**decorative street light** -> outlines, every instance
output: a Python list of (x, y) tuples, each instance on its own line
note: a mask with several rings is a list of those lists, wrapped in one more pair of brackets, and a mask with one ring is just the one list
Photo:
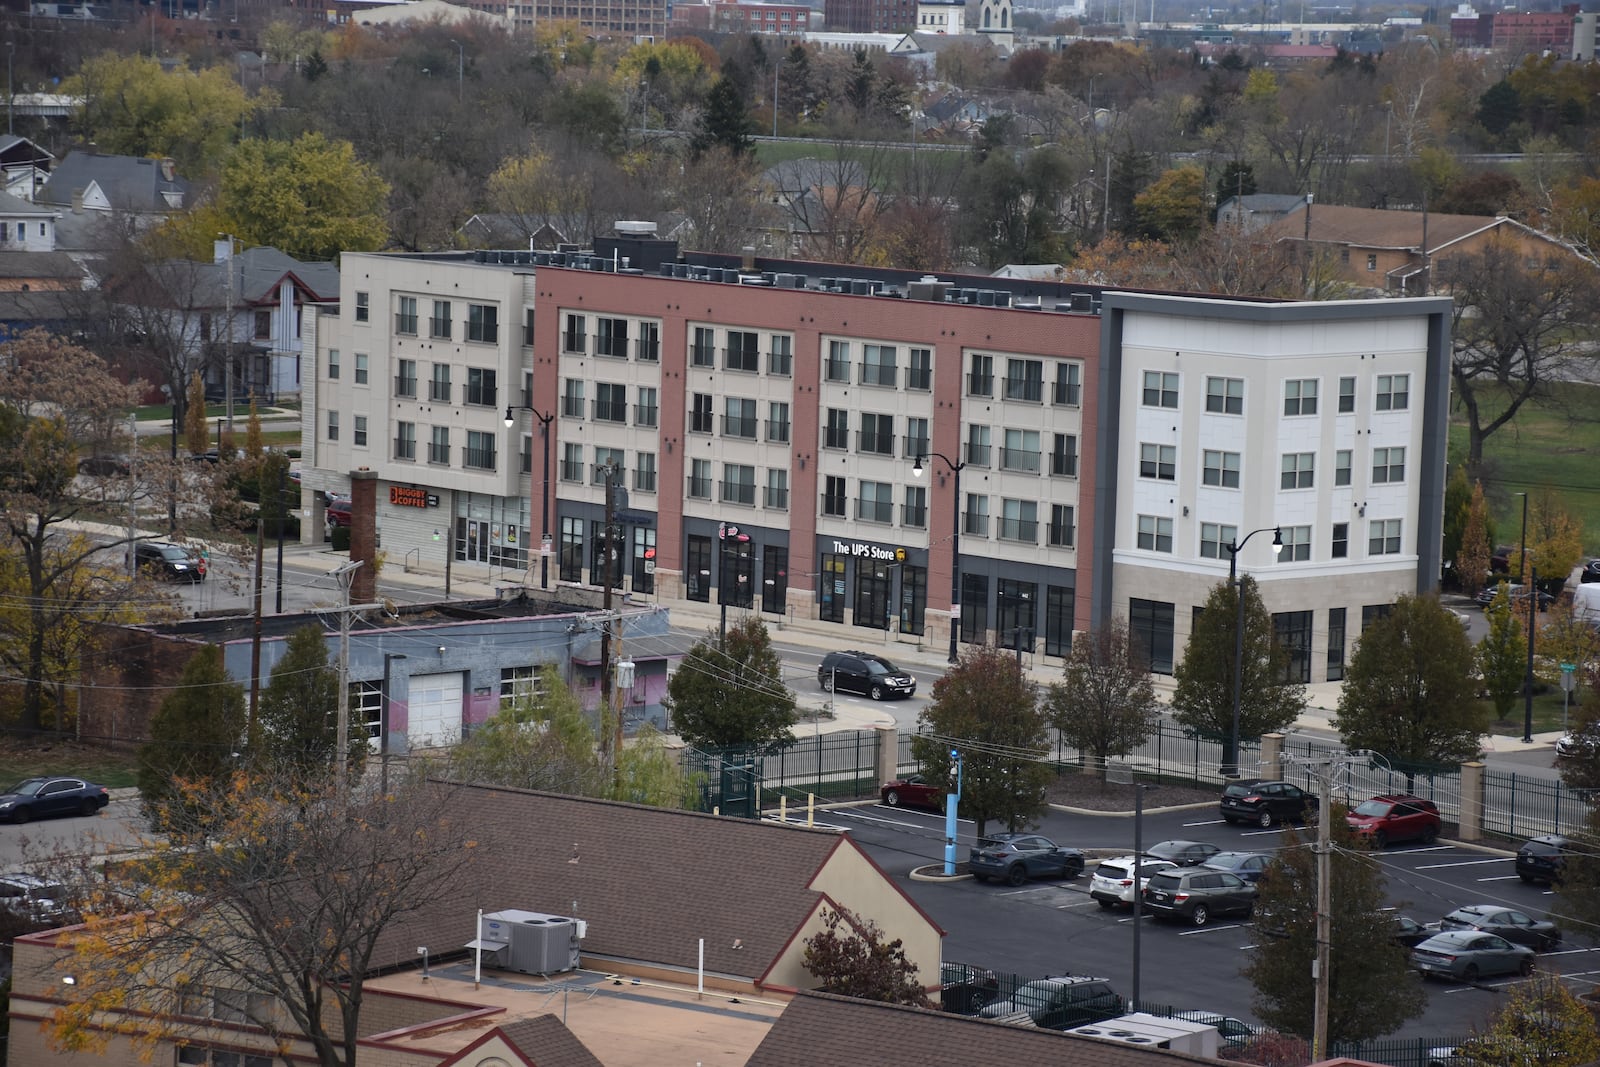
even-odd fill
[(528, 405), (508, 405), (503, 421), (506, 427), (512, 427), (515, 422), (513, 411), (520, 410), (531, 412), (540, 422), (543, 445), (541, 476), (542, 491), (541, 518), (540, 571), (541, 589), (548, 589), (548, 575), (551, 539), (549, 508), (550, 504), (550, 424), (554, 417), (554, 411), (547, 415)]
[(917, 455), (913, 468), (913, 476), (921, 477), (924, 467), (924, 460), (935, 458), (941, 460), (952, 473), (954, 504), (952, 519), (952, 580), (951, 603), (951, 629), (948, 656), (948, 661), (953, 664), (957, 662), (961, 604), (961, 564), (959, 535), (962, 521), (960, 485), (960, 473), (966, 466), (965, 462), (955, 462), (938, 452)]
[(1283, 546), (1281, 526), (1253, 530), (1241, 540), (1237, 539), (1223, 546), (1230, 554), (1229, 585), (1235, 590), (1237, 609), (1232, 687), (1232, 727), (1224, 755), (1222, 775), (1229, 778), (1239, 777), (1240, 725), (1240, 714), (1242, 690), (1242, 674), (1245, 615), (1242, 585), (1237, 578), (1237, 556), (1250, 538), (1269, 529), (1273, 532), (1273, 547), (1275, 555), (1281, 552)]

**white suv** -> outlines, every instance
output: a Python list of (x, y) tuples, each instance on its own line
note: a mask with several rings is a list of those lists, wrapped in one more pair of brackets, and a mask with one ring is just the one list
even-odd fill
[[(1119, 904), (1132, 906), (1134, 898), (1133, 871), (1135, 860), (1134, 855), (1125, 855), (1117, 858), (1104, 860), (1095, 868), (1090, 884), (1090, 896), (1104, 908), (1110, 908)], [(1143, 890), (1152, 874), (1159, 871), (1178, 867), (1174, 862), (1146, 856), (1139, 863), (1139, 890)]]

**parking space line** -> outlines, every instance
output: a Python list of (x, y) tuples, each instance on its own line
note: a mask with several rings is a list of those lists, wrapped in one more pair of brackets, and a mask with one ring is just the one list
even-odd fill
[(1520, 877), (1514, 874), (1513, 875), (1495, 876), (1480, 878), (1475, 880), (1479, 882), (1488, 882), (1506, 880), (1516, 880)]
[(1188, 936), (1242, 929), (1246, 928), (1240, 924), (1233, 924), (1222, 926), (1208, 926), (1196, 928), (1185, 931), (1181, 931), (1178, 936)]
[(1440, 864), (1420, 865), (1414, 870), (1431, 870), (1480, 865), (1502, 864), (1515, 861), (1513, 857), (1501, 857), (1497, 858), (1478, 860), (1467, 860)]
[(1181, 824), (1185, 827), (1198, 827), (1222, 825), (1225, 821), (1219, 818), (1211, 820), (1192, 822), (1188, 822)]
[(1585, 954), (1594, 951), (1594, 949), (1580, 947), (1550, 951), (1548, 950), (1540, 954), (1543, 957), (1549, 957), (1576, 954)]

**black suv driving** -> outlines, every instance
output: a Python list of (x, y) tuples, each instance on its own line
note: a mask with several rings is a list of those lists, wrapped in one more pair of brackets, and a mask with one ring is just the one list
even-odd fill
[(915, 694), (916, 682), (912, 676), (875, 653), (856, 650), (829, 653), (824, 657), (818, 670), (818, 685), (825, 691), (853, 692), (866, 695), (876, 701), (891, 696), (909, 697)]
[(1269, 827), (1280, 821), (1304, 822), (1317, 811), (1317, 798), (1295, 785), (1281, 781), (1255, 780), (1243, 780), (1229, 783), (1225, 788), (1220, 801), (1220, 813), (1225, 822), (1232, 823), (1243, 821)]
[(139, 571), (148, 575), (169, 580), (204, 581), (207, 567), (204, 559), (193, 550), (185, 546), (166, 542), (141, 542), (135, 545), (135, 562)]

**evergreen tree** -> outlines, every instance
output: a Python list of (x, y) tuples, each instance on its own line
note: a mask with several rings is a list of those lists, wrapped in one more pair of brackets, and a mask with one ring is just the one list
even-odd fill
[[(259, 763), (297, 775), (322, 776), (334, 768), (337, 749), (338, 670), (329, 660), (326, 636), (321, 626), (313, 624), (296, 629), (287, 640), (284, 655), (273, 668), (270, 680), (262, 692), (252, 738), (254, 757)], [(361, 724), (351, 723), (351, 755), (365, 751), (367, 737)]]
[[(1472, 489), (1463, 464), (1455, 464), (1445, 490), (1443, 516), (1442, 557), (1452, 568), (1460, 552), (1465, 529), (1470, 520)], [(1463, 585), (1459, 577), (1452, 575), (1456, 587), (1473, 594), (1477, 590)]]
[(1508, 586), (1501, 583), (1494, 599), (1485, 611), (1489, 630), (1476, 649), (1477, 665), (1494, 704), (1497, 718), (1506, 719), (1523, 687), (1526, 668), (1527, 644), (1520, 620), (1511, 609)]
[(688, 744), (704, 747), (766, 747), (790, 742), (798, 718), (794, 695), (783, 682), (783, 665), (773, 646), (764, 621), (751, 614), (730, 627), (724, 640), (713, 632), (691, 648), (670, 680), (664, 704), (678, 733)]
[(183, 787), (217, 785), (235, 769), (246, 726), (246, 708), (244, 687), (228, 679), (220, 646), (205, 645), (187, 663), (174, 690), (165, 699), (150, 720), (151, 738), (138, 752), (138, 782), (145, 815), (157, 829), (179, 834), (203, 830), (207, 819), (216, 815), (183, 800)]
[(692, 154), (697, 158), (713, 147), (720, 146), (741, 157), (754, 151), (753, 125), (748, 114), (742, 93), (736, 81), (726, 75), (715, 80), (708, 93), (705, 109), (701, 116), (699, 127), (691, 143)]

